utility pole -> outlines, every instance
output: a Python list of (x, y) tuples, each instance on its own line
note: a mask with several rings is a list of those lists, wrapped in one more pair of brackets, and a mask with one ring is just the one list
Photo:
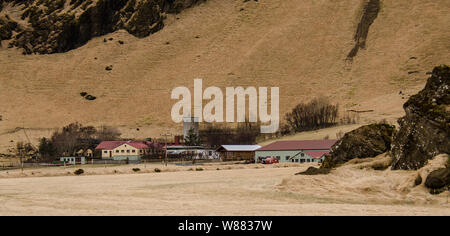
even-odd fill
[(164, 137), (165, 145), (165, 160), (164, 158), (165, 165), (167, 168), (168, 162), (167, 147), (167, 137), (171, 137), (173, 135), (169, 133), (165, 134), (161, 134), (162, 137)]
[(20, 157), (21, 172), (23, 175), (23, 167), (24, 169), (23, 161), (24, 151), (24, 147), (21, 147), (19, 151)]

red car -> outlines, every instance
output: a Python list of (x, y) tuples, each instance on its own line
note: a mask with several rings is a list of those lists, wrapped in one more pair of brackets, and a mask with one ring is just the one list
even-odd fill
[(263, 159), (261, 163), (264, 164), (274, 164), (279, 163), (279, 160), (276, 158), (265, 158), (267, 159)]

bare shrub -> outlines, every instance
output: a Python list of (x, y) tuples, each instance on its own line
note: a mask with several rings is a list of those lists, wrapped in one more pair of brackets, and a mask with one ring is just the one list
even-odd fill
[(279, 131), (280, 135), (283, 136), (288, 135), (292, 133), (292, 131), (289, 125), (287, 124), (282, 124)]
[(357, 124), (359, 122), (360, 118), (359, 113), (349, 112), (345, 112), (341, 117), (339, 120), (339, 123), (342, 125)]
[(238, 123), (235, 127), (219, 124), (207, 124), (200, 129), (200, 138), (203, 144), (213, 147), (217, 147), (221, 145), (231, 144), (248, 145), (255, 144), (257, 139), (260, 135), (260, 131), (259, 124), (250, 122), (246, 122)]
[(51, 160), (56, 154), (56, 149), (53, 144), (52, 141), (44, 137), (40, 139), (39, 144), (38, 151), (39, 149), (40, 158), (43, 160)]
[(16, 155), (19, 156), (24, 156), (28, 155), (28, 153), (36, 151), (31, 143), (17, 142), (16, 145)]
[(121, 136), (117, 129), (105, 126), (103, 126), (98, 129), (92, 126), (84, 126), (78, 123), (73, 123), (64, 127), (60, 130), (55, 131), (52, 135), (51, 140), (46, 140), (42, 139), (41, 141), (46, 141), (41, 143), (46, 149), (46, 155), (48, 159), (50, 159), (59, 156), (69, 156), (76, 155), (76, 152), (80, 150), (94, 149), (101, 141), (112, 140), (116, 140)]
[(115, 140), (119, 138), (121, 134), (118, 130), (117, 128), (108, 126), (101, 126), (101, 127), (97, 129), (95, 136), (96, 136), (96, 139), (104, 141), (109, 140)]
[(327, 98), (322, 97), (313, 100), (308, 103), (302, 103), (293, 108), (292, 111), (286, 114), (286, 122), (289, 127), (291, 131), (296, 132), (308, 131), (315, 130), (328, 127), (333, 126), (337, 124), (339, 106), (331, 104)]

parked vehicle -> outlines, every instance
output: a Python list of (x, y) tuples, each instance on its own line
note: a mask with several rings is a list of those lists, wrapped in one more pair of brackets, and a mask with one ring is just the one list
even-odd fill
[(262, 160), (261, 163), (264, 164), (274, 164), (279, 163), (279, 160), (277, 158), (273, 158), (274, 157), (270, 158), (267, 158)]

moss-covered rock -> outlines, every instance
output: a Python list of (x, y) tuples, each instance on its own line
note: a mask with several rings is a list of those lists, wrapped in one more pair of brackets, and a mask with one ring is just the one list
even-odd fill
[(446, 153), (450, 153), (450, 138), (449, 134), (450, 114), (450, 67), (443, 65), (434, 69), (431, 76), (428, 80), (425, 88), (416, 95), (413, 96), (403, 105), (407, 115), (399, 120), (400, 129), (394, 140), (392, 151), (393, 159), (394, 157), (393, 169), (418, 169), (422, 167), (432, 158), (439, 154)]
[(98, 99), (96, 97), (91, 95), (87, 95), (86, 97), (85, 95), (85, 99), (91, 101)]
[(0, 17), (0, 41), (4, 40), (8, 40), (12, 38), (13, 32), (14, 31), (18, 29), (18, 24), (15, 22), (11, 20), (6, 17)]
[(2, 2), (10, 2), (16, 5), (20, 5), (23, 10), (21, 17), (23, 21), (28, 21), (30, 27), (25, 30), (17, 30), (18, 34), (13, 37), (12, 30), (12, 25), (0, 21), (0, 40), (11, 39), (10, 46), (24, 49), (24, 54), (29, 54), (34, 53), (45, 54), (65, 52), (77, 48), (81, 46), (94, 37), (101, 36), (115, 31), (121, 29), (125, 29), (130, 33), (137, 37), (146, 37), (162, 29), (165, 26), (163, 22), (165, 13), (176, 13), (197, 3), (207, 1), (205, 0), (101, 0), (96, 1), (88, 0), (71, 0), (67, 5), (65, 0), (2, 0)]
[(425, 182), (425, 186), (430, 189), (432, 194), (437, 194), (448, 189), (450, 186), (450, 168), (441, 168), (430, 173), (427, 177)]
[(345, 134), (343, 138), (338, 141), (332, 148), (331, 152), (326, 156), (321, 168), (333, 168), (350, 160), (357, 158), (364, 158), (375, 157), (390, 150), (393, 137), (395, 133), (395, 127), (388, 124), (373, 124), (364, 126)]
[(302, 172), (296, 173), (296, 175), (325, 175), (330, 173), (331, 171), (331, 169), (327, 168), (321, 168), (309, 167), (306, 171)]
[(125, 25), (125, 29), (129, 32), (137, 37), (146, 37), (151, 34), (158, 31), (164, 27), (163, 21), (164, 17), (160, 8), (158, 4), (152, 0), (145, 0), (137, 3), (136, 9), (134, 13), (130, 18), (130, 19)]
[(422, 184), (423, 179), (422, 178), (420, 174), (416, 177), (416, 178), (414, 182), (414, 186), (418, 186), (418, 185)]

